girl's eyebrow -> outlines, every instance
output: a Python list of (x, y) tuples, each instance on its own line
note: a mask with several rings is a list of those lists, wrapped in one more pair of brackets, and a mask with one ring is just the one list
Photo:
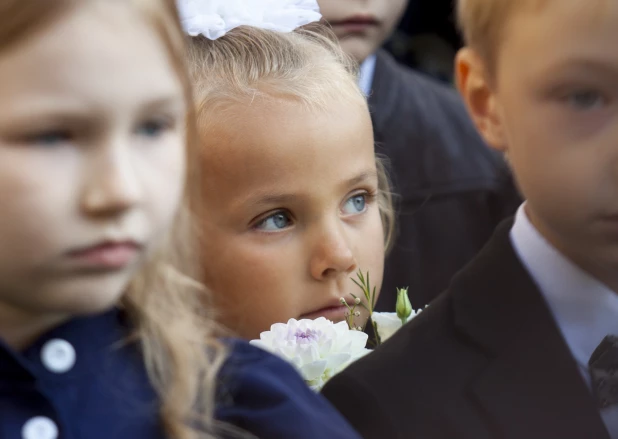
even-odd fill
[(142, 107), (144, 110), (148, 111), (164, 109), (182, 110), (186, 105), (184, 97), (170, 94), (169, 96), (163, 96), (159, 98), (154, 99), (144, 103)]
[(248, 203), (251, 207), (258, 207), (266, 205), (281, 204), (289, 204), (302, 197), (296, 194), (288, 194), (283, 193), (279, 194), (268, 194), (260, 196), (256, 198), (250, 199)]
[[(96, 105), (92, 105), (86, 100), (79, 99), (62, 102), (55, 101), (49, 97), (45, 99), (39, 99), (34, 106), (25, 101), (22, 105), (15, 106), (8, 111), (8, 115), (9, 119), (24, 119), (24, 123), (30, 124), (34, 121), (42, 119), (60, 122), (92, 121), (101, 117), (101, 108)], [(137, 110), (140, 113), (148, 113), (152, 111), (161, 111), (184, 112), (186, 104), (184, 98), (180, 96), (171, 95), (166, 94), (143, 103)]]
[[(296, 203), (304, 198), (303, 194), (281, 193), (254, 193), (245, 199), (241, 204), (254, 208), (260, 208), (264, 206), (281, 205)], [(377, 171), (374, 169), (368, 169), (361, 172), (357, 175), (351, 178), (347, 179), (340, 183), (340, 187), (345, 190), (352, 186), (354, 186), (371, 181), (375, 181), (377, 178)]]
[(374, 181), (378, 178), (376, 169), (368, 169), (361, 172), (357, 175), (349, 179), (348, 179), (341, 183), (341, 187), (345, 188), (363, 183), (370, 181)]

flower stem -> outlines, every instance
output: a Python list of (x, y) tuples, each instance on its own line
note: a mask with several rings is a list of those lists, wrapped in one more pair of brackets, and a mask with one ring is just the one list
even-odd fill
[[(361, 306), (369, 312), (369, 316), (361, 330), (364, 330), (368, 321), (371, 320), (372, 326), (374, 333), (374, 343), (376, 347), (382, 343), (377, 330), (377, 324), (372, 319), (372, 315), (374, 311), (376, 302), (376, 287), (371, 288), (369, 271), (366, 275), (366, 277), (360, 269), (357, 273), (357, 279), (351, 278), (354, 283), (360, 288), (366, 301), (360, 301)], [(359, 302), (359, 298), (353, 294), (351, 294), (355, 301), (355, 303)], [(349, 321), (347, 326), (350, 326)]]

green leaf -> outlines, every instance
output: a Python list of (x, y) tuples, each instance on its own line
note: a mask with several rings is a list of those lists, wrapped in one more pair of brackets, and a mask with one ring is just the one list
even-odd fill
[(350, 279), (360, 288), (360, 289), (364, 291), (364, 289), (363, 285), (362, 285), (353, 278)]
[(372, 311), (375, 307), (376, 299), (376, 288), (374, 285), (372, 296), (372, 307), (371, 305)]

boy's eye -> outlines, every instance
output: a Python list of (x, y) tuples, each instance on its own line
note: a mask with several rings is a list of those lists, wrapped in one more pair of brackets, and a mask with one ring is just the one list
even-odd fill
[(605, 106), (606, 101), (602, 94), (593, 90), (582, 90), (569, 93), (563, 97), (568, 105), (578, 110), (590, 110)]
[(151, 120), (143, 123), (139, 126), (137, 130), (139, 134), (148, 137), (155, 138), (160, 136), (167, 130), (171, 127), (171, 123), (161, 120)]
[(366, 208), (367, 200), (367, 194), (359, 194), (353, 196), (346, 201), (342, 209), (344, 214), (352, 215), (364, 212)]
[(267, 231), (279, 231), (284, 229), (290, 227), (292, 221), (288, 213), (281, 211), (275, 213), (261, 221), (254, 227), (258, 230)]

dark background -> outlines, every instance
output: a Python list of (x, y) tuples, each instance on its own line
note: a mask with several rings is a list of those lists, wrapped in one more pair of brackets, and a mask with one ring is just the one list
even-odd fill
[(398, 29), (390, 40), (386, 43), (386, 48), (401, 62), (421, 72), (445, 82), (452, 83), (453, 61), (454, 55), (461, 44), (456, 25), (453, 0), (411, 0)]

